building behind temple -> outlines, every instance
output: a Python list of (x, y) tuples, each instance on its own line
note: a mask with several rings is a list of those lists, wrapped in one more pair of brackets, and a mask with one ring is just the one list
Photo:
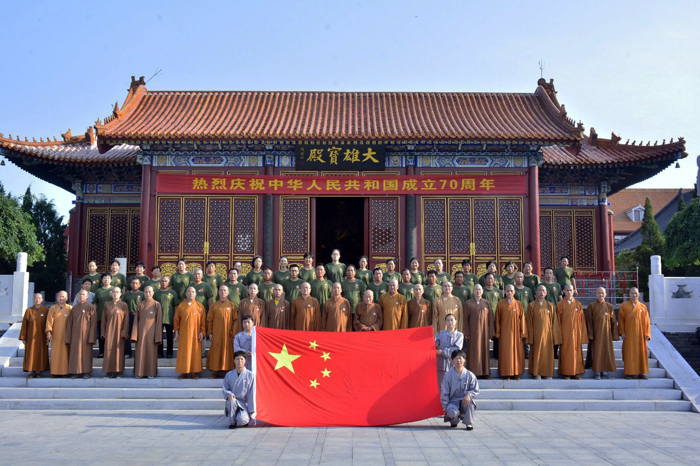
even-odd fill
[[(540, 78), (533, 93), (446, 93), (197, 91), (149, 91), (143, 79), (132, 79), (125, 101), (81, 135), (67, 131), (58, 142), (0, 135), (0, 153), (27, 172), (76, 194), (76, 204), (70, 215), (69, 273), (82, 278), (91, 259), (105, 272), (112, 257), (127, 257), (130, 273), (137, 261), (160, 265), (165, 275), (174, 272), (178, 257), (186, 257), (191, 268), (214, 259), (221, 274), (238, 259), (247, 267), (254, 255), (262, 255), (266, 264), (275, 267), (280, 254), (298, 262), (306, 251), (314, 252), (319, 262), (328, 262), (332, 248), (340, 248), (343, 262), (356, 264), (360, 254), (368, 255), (371, 268), (397, 256), (402, 269), (414, 255), (424, 266), (441, 257), (452, 272), (468, 257), (482, 273), (488, 260), (498, 260), (500, 270), (512, 259), (520, 270), (524, 261), (533, 261), (536, 274), (567, 254), (574, 268), (584, 271), (614, 270), (614, 230), (606, 196), (651, 177), (687, 155), (683, 138), (659, 144), (624, 141), (614, 133), (606, 139), (569, 117), (552, 84)], [(289, 192), (293, 180), (302, 180), (304, 188)], [(307, 190), (309, 183), (318, 183), (319, 189)], [(378, 190), (366, 191), (375, 180)]]

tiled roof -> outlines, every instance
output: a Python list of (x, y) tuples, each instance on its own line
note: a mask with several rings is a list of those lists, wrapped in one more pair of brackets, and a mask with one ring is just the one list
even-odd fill
[[(655, 214), (657, 214), (670, 202), (675, 199), (678, 194), (678, 189), (675, 188), (671, 189), (624, 189), (608, 197), (610, 208), (613, 212), (613, 225), (615, 234), (626, 234), (635, 230), (640, 227), (642, 222), (635, 222), (630, 219), (628, 212), (639, 205), (644, 206), (647, 196), (650, 200)], [(684, 194), (691, 189), (683, 189)]]
[(674, 158), (678, 154), (680, 158), (686, 157), (685, 142), (682, 138), (677, 141), (659, 145), (637, 145), (616, 143), (610, 140), (598, 139), (595, 145), (591, 144), (589, 138), (584, 138), (579, 145), (573, 147), (556, 145), (542, 147), (545, 165), (550, 167), (578, 165), (601, 166), (611, 166), (670, 158)]
[(85, 136), (72, 137), (65, 141), (41, 142), (26, 142), (0, 137), (0, 148), (29, 156), (49, 162), (73, 163), (78, 164), (86, 163), (97, 164), (128, 164), (135, 163), (139, 149), (138, 146), (123, 144), (115, 146), (106, 153), (100, 154), (96, 144)]
[(555, 142), (574, 142), (581, 138), (582, 128), (566, 116), (566, 109), (558, 104), (552, 84), (541, 82), (533, 93), (324, 92), (244, 91), (148, 91), (143, 81), (132, 80), (132, 86), (121, 110), (117, 104), (112, 115), (96, 125), (99, 140), (120, 141), (165, 140), (340, 140), (399, 141), (508, 140)]

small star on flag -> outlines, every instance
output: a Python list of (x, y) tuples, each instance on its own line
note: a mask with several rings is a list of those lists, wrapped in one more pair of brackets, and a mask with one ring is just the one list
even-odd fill
[(323, 358), (326, 362), (329, 359), (331, 359), (330, 352), (323, 352), (323, 355), (320, 357)]
[(314, 342), (308, 342), (310, 343), (309, 348), (314, 349), (312, 350), (316, 350), (316, 349), (318, 345), (316, 341), (312, 341)]
[(321, 384), (317, 382), (317, 379), (315, 379), (310, 381), (310, 387), (316, 388)]
[(330, 379), (330, 375), (331, 371), (326, 368), (322, 371), (323, 377), (329, 377)]

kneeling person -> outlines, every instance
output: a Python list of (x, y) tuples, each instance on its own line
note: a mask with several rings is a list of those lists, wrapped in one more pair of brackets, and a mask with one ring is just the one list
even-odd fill
[(225, 415), (229, 420), (229, 428), (232, 429), (248, 425), (250, 417), (255, 417), (254, 394), (254, 376), (252, 372), (246, 368), (246, 351), (237, 351), (234, 355), (235, 369), (228, 372), (223, 381), (223, 394), (226, 401), (225, 411)]
[(465, 425), (467, 430), (473, 430), (473, 423), (476, 406), (474, 399), (479, 393), (479, 386), (476, 376), (464, 367), (466, 359), (466, 354), (461, 350), (454, 350), (451, 355), (454, 369), (447, 372), (444, 377), (440, 393), (441, 402), (445, 415), (445, 422), (449, 421), (452, 427), (456, 427), (461, 419)]

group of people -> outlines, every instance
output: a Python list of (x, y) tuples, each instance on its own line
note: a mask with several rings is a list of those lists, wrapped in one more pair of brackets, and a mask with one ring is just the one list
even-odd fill
[[(490, 378), (490, 340), (493, 344), (493, 358), (498, 359), (498, 376), (516, 379), (526, 371), (524, 361), (529, 348), (529, 371), (536, 379), (553, 377), (555, 353), (559, 345), (559, 376), (578, 379), (589, 364), (599, 379), (616, 370), (612, 341), (622, 337), (625, 376), (644, 378), (648, 368), (646, 342), (650, 337), (649, 315), (635, 288), (629, 291), (630, 300), (622, 305), (618, 320), (603, 288), (597, 289), (597, 300), (585, 309), (576, 298), (576, 276), (563, 256), (557, 269), (546, 267), (543, 281), (532, 272), (532, 263), (526, 262), (520, 272), (511, 261), (500, 276), (495, 260), (487, 263), (487, 270), (480, 278), (473, 274), (469, 258), (454, 275), (445, 272), (440, 259), (424, 274), (417, 258), (410, 259), (410, 266), (398, 272), (394, 259), (369, 271), (367, 257), (362, 256), (357, 267), (340, 263), (340, 251), (333, 250), (330, 263), (314, 265), (313, 253), (305, 253), (303, 265), (291, 264), (282, 256), (277, 271), (263, 265), (260, 255), (251, 260), (251, 270), (243, 276), (240, 262), (229, 269), (226, 282), (216, 271), (215, 261), (189, 272), (185, 258), (178, 260), (176, 273), (164, 277), (157, 265), (147, 277), (144, 263), (136, 264), (136, 274), (126, 280), (116, 259), (110, 265), (110, 272), (99, 274), (93, 261), (71, 306), (66, 291), (59, 292), (56, 304), (47, 310), (39, 293), (34, 298), (34, 305), (26, 310), (20, 336), (26, 346), (24, 368), (32, 378), (49, 369), (52, 376), (88, 377), (92, 371), (93, 347), (97, 341), (105, 378), (122, 376), (126, 358), (133, 355), (135, 377), (156, 377), (159, 357), (173, 358), (175, 339), (178, 343), (176, 370), (183, 377), (198, 378), (203, 368), (203, 343), (210, 341), (206, 364), (213, 378), (225, 376), (236, 386), (230, 371), (236, 370), (243, 386), (253, 380), (250, 372), (252, 330), (254, 326), (305, 331), (365, 332), (429, 326), (433, 328), (438, 358), (438, 381), (448, 422), (447, 408), (454, 386), (465, 386), (461, 367), (475, 378)], [(479, 390), (470, 383), (469, 402), (449, 411), (458, 418), (469, 419), (469, 408)], [(250, 411), (233, 401), (227, 409), (243, 421)], [(588, 343), (588, 359), (584, 363), (582, 345)]]

